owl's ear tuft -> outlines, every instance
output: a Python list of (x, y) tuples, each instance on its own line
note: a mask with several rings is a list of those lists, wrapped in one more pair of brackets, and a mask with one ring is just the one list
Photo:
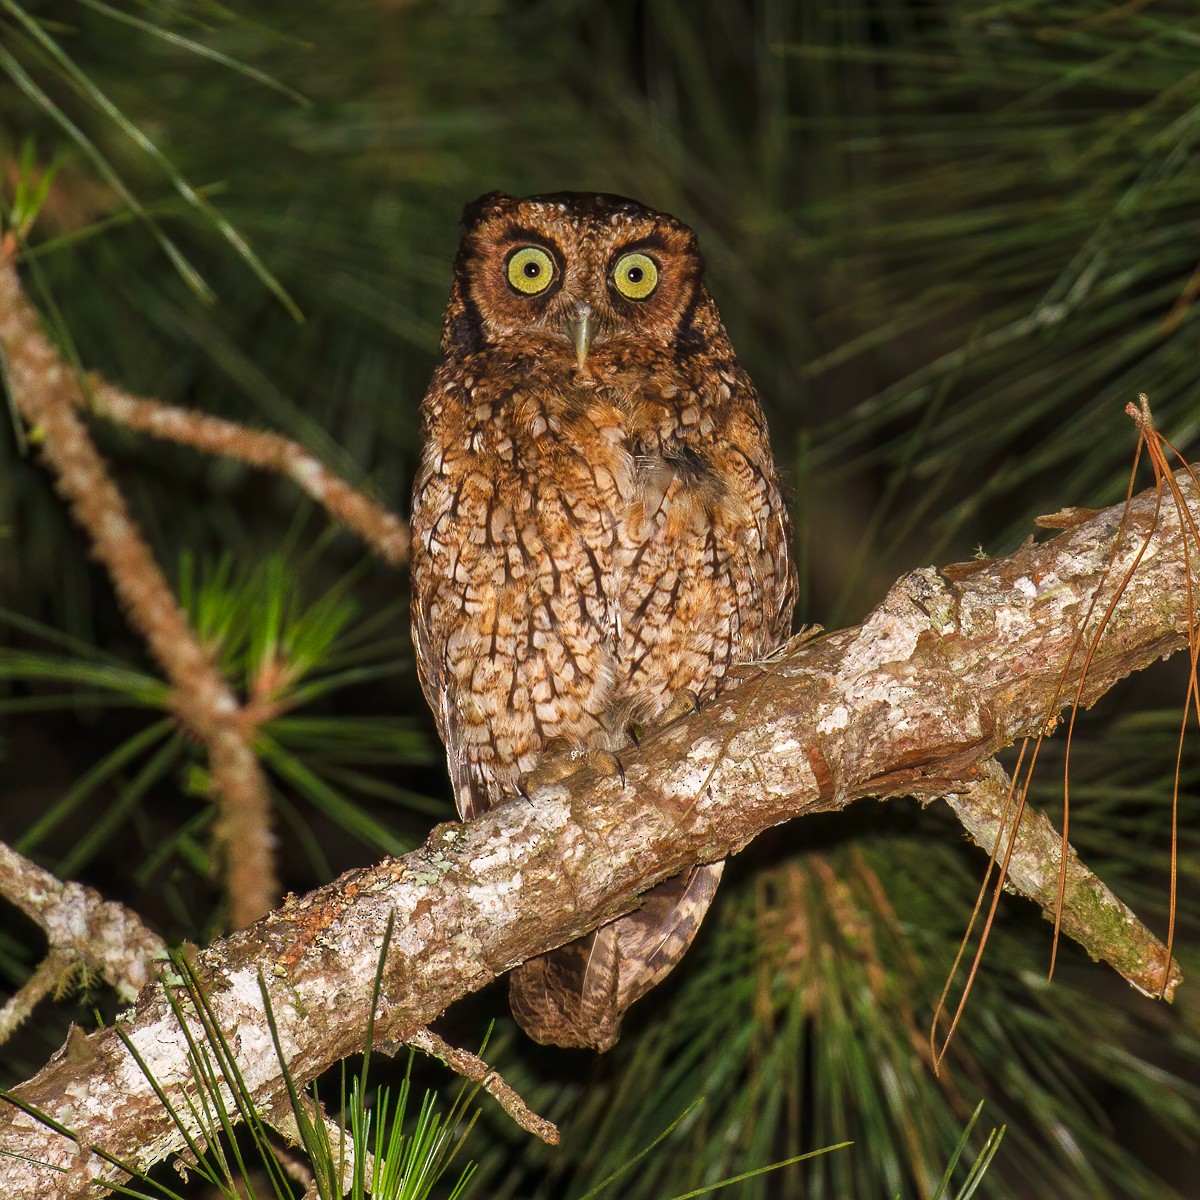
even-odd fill
[(513, 198), (500, 191), (492, 191), (478, 198), (464, 208), (461, 221), (462, 236), (455, 262), (453, 287), (443, 323), (442, 349), (449, 357), (460, 358), (480, 351), (485, 343), (484, 326), (472, 293), (471, 278), (474, 262), (478, 255), (479, 225), (488, 218), (516, 203)]
[(465, 206), (462, 215), (460, 225), (463, 230), (467, 230), (486, 217), (491, 215), (502, 208), (515, 204), (514, 198), (503, 192), (497, 190), (486, 193)]

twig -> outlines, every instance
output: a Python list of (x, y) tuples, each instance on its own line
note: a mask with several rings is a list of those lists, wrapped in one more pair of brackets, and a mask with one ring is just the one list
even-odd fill
[[(1167, 964), (1162, 943), (1111, 890), (1078, 859), (1074, 850), (1068, 846), (1061, 930), (1081, 944), (1094, 959), (1107, 962), (1144, 995), (1171, 1000), (1183, 977), (1175, 960)], [(1058, 906), (1062, 837), (1043, 813), (1026, 804), (1009, 861), (1007, 881), (1016, 891), (1039, 904), (1051, 920)], [(981, 765), (979, 783), (944, 798), (975, 843), (1002, 863), (1010, 840), (1017, 804), (1008, 803), (1012, 784), (1008, 775), (994, 759)]]
[(36, 313), (24, 295), (13, 260), (0, 249), (0, 346), (13, 401), (55, 476), (57, 487), (92, 540), (94, 553), (105, 567), (133, 626), (139, 631), (172, 684), (174, 708), (187, 725), (206, 742), (218, 813), (215, 836), (226, 861), (226, 879), (232, 924), (246, 925), (270, 909), (278, 895), (270, 820), (269, 790), (235, 694), (203, 650), (77, 412), (83, 405), (81, 382), (42, 332)]
[(0, 894), (42, 928), (49, 943), (49, 952), (27, 983), (0, 1009), (0, 1044), (5, 1040), (30, 1013), (38, 1001), (80, 968), (99, 973), (125, 1003), (131, 1002), (154, 973), (154, 959), (165, 954), (165, 943), (129, 909), (117, 903), (104, 900), (95, 890), (73, 882), (65, 883), (0, 842)]
[(186, 444), (207, 453), (229, 457), (288, 477), (325, 508), (332, 517), (360, 536), (387, 564), (402, 565), (407, 559), (410, 537), (408, 524), (347, 483), (297, 443), (277, 433), (258, 430), (220, 418), (133, 395), (94, 376), (88, 376), (90, 408), (97, 415), (155, 437)]
[(392, 1054), (402, 1044), (410, 1045), (438, 1059), (465, 1078), (480, 1085), (483, 1090), (493, 1097), (518, 1125), (550, 1145), (559, 1145), (560, 1134), (556, 1125), (532, 1111), (517, 1092), (493, 1069), (481, 1058), (467, 1051), (454, 1047), (427, 1028), (421, 1028), (401, 1043), (381, 1043), (379, 1049), (384, 1053)]
[[(350, 1194), (357, 1171), (354, 1141), (351, 1135), (325, 1112), (324, 1106), (307, 1094), (301, 1094), (299, 1098), (309, 1121), (324, 1126), (332, 1161), (339, 1171), (341, 1194)], [(301, 1133), (298, 1118), (291, 1106), (290, 1098), (284, 1097), (276, 1107), (277, 1111), (269, 1117), (269, 1122), (291, 1145), (301, 1149), (311, 1157), (312, 1153)], [(320, 1196), (319, 1181), (315, 1168), (277, 1155), (289, 1175), (306, 1188), (304, 1199)], [(364, 1150), (362, 1165), (363, 1177), (368, 1183), (374, 1176), (374, 1156)]]
[(75, 971), (78, 964), (71, 956), (52, 949), (39, 964), (26, 982), (8, 999), (0, 1010), (0, 1044), (6, 1041), (21, 1024), (31, 1016), (38, 1003), (49, 994), (63, 987)]

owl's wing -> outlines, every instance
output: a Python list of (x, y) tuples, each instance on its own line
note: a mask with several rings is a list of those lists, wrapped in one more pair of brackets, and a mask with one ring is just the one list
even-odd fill
[(611, 924), (554, 951), (528, 960), (509, 974), (509, 1000), (513, 1016), (529, 1037), (543, 1044), (608, 1050), (617, 1040), (621, 1013), (616, 1002), (620, 963), (617, 933)]
[(762, 599), (768, 605), (774, 605), (766, 630), (767, 644), (758, 651), (763, 655), (786, 641), (791, 634), (794, 611), (798, 594), (798, 574), (794, 557), (791, 552), (793, 541), (792, 521), (782, 495), (776, 492), (777, 498), (769, 522), (771, 527), (766, 544), (773, 546), (777, 574), (773, 586)]
[(421, 459), (413, 489), (413, 546), (412, 551), (413, 615), (413, 650), (416, 661), (416, 672), (444, 745), (458, 815), (467, 821), (489, 808), (486, 782), (467, 759), (449, 679), (446, 658), (446, 639), (450, 631), (439, 627), (434, 615), (439, 584), (439, 565), (431, 559), (426, 531), (446, 502), (432, 488), (433, 457), (428, 449)]
[(723, 872), (724, 861), (695, 867), (690, 871), (663, 882), (648, 892), (640, 909), (613, 923), (618, 932), (621, 965), (616, 1002), (621, 1014), (671, 972), (689, 948), (714, 897)]
[(418, 593), (413, 596), (412, 625), (415, 657), (420, 685), (433, 712), (439, 733), (446, 748), (448, 767), (457, 810), (464, 821), (482, 814), (489, 806), (489, 795), (483, 775), (468, 761), (447, 676), (444, 648), (431, 626), (430, 609), (427, 597)]

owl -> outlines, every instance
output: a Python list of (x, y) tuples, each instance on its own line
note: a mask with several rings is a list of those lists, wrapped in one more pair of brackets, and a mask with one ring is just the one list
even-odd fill
[[(549, 761), (583, 755), (619, 756), (634, 731), (655, 726), (687, 700), (711, 698), (734, 662), (763, 656), (788, 634), (796, 595), (790, 527), (758, 397), (734, 351), (708, 289), (696, 237), (681, 221), (620, 196), (566, 192), (520, 199), (491, 192), (466, 208), (442, 340), (443, 355), (422, 405), (423, 451), (414, 485), (411, 564), (413, 633), (420, 681), (445, 745), (458, 812), (466, 820), (523, 792), (522, 780)], [(585, 937), (519, 966), (510, 976), (510, 1003), (517, 1021), (535, 1040), (566, 1046), (611, 1047), (625, 1011), (669, 972), (687, 949), (714, 894), (724, 864), (700, 866), (647, 892), (640, 908)]]

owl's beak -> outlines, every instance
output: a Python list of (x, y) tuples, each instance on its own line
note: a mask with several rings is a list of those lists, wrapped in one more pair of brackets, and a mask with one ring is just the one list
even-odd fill
[(586, 303), (580, 303), (576, 310), (576, 316), (566, 321), (566, 329), (576, 352), (578, 366), (582, 371), (592, 341), (594, 330), (591, 306)]

